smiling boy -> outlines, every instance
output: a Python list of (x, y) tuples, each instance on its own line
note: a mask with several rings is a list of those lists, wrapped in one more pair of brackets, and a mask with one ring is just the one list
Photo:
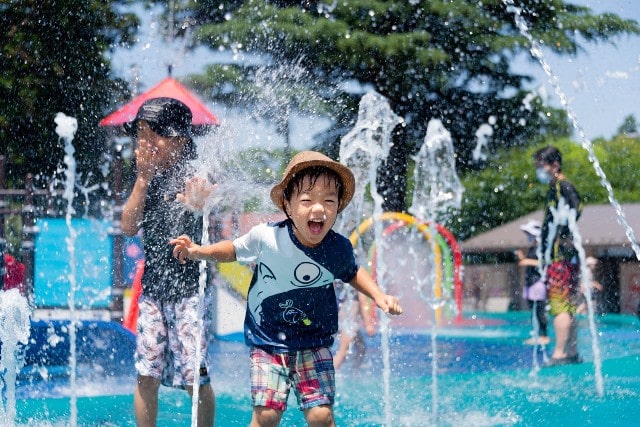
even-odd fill
[(335, 392), (335, 375), (330, 347), (338, 328), (338, 311), (333, 281), (338, 278), (368, 296), (387, 314), (400, 314), (402, 310), (396, 298), (383, 293), (366, 270), (357, 265), (349, 240), (332, 230), (338, 214), (347, 206), (353, 196), (355, 185), (353, 174), (347, 167), (317, 152), (305, 151), (295, 156), (288, 165), (281, 181), (271, 190), (271, 199), (288, 217), (282, 222), (259, 225), (234, 241), (223, 241), (207, 246), (196, 245), (185, 235), (171, 241), (174, 256), (181, 262), (188, 260), (251, 263), (256, 265), (247, 298), (247, 312), (245, 318), (245, 342), (250, 347), (251, 369), (252, 426), (279, 425), (292, 386), (308, 425), (334, 426), (333, 407)]

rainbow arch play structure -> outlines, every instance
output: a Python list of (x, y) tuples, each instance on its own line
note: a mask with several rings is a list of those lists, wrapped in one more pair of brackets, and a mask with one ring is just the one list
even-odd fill
[[(354, 248), (358, 248), (360, 237), (373, 226), (376, 221), (386, 222), (383, 232), (384, 237), (402, 228), (415, 227), (421, 234), (427, 242), (431, 243), (432, 237), (432, 229), (436, 232), (432, 239), (435, 240), (434, 251), (435, 270), (434, 297), (441, 298), (445, 290), (454, 298), (456, 309), (455, 321), (462, 320), (462, 298), (463, 294), (462, 273), (462, 255), (458, 244), (452, 233), (440, 224), (421, 220), (409, 214), (398, 212), (385, 212), (377, 216), (368, 218), (361, 222), (349, 237)], [(375, 241), (367, 252), (375, 275)], [(436, 311), (436, 320), (440, 320), (442, 314), (440, 307)]]
[[(377, 221), (384, 222), (383, 236), (387, 236), (404, 228), (415, 227), (427, 244), (431, 244), (432, 234), (434, 243), (435, 279), (434, 298), (441, 298), (446, 291), (448, 295), (453, 295), (455, 303), (455, 321), (462, 320), (462, 256), (455, 237), (446, 228), (439, 224), (421, 220), (406, 213), (394, 212), (386, 212), (376, 217), (371, 217), (363, 221), (358, 226), (350, 235), (350, 240), (353, 246), (357, 250), (360, 243), (360, 236), (364, 235)], [(219, 332), (222, 336), (242, 330), (242, 324), (243, 316), (231, 316), (230, 311), (242, 311), (244, 306), (253, 271), (248, 267), (232, 261), (232, 263), (221, 263), (217, 265), (219, 275), (228, 285), (231, 292), (220, 290), (225, 295), (220, 295), (220, 303), (226, 308), (219, 310), (222, 314), (219, 322), (224, 323)], [(375, 242), (369, 248), (367, 256), (375, 270)], [(437, 323), (442, 320), (443, 308), (436, 308), (435, 314)], [(237, 309), (231, 310), (231, 305)]]

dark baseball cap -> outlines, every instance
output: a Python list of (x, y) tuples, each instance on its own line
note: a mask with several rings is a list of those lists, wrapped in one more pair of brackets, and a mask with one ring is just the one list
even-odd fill
[(183, 103), (177, 99), (166, 97), (159, 97), (146, 100), (139, 108), (136, 117), (133, 121), (124, 124), (123, 126), (127, 134), (133, 136), (137, 135), (138, 123), (141, 120), (145, 120), (153, 131), (159, 135), (167, 137), (191, 137), (191, 130), (192, 114), (190, 109)]

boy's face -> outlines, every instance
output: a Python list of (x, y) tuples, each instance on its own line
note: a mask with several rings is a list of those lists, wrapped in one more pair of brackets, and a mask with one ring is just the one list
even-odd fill
[(305, 177), (299, 190), (294, 188), (290, 200), (285, 200), (284, 206), (287, 213), (294, 223), (294, 233), (303, 246), (314, 247), (319, 245), (335, 223), (339, 201), (337, 183), (325, 175), (320, 175), (313, 186), (310, 177)]
[(560, 168), (559, 163), (556, 161), (550, 164), (539, 160), (535, 162), (536, 164), (536, 168), (541, 169), (539, 168), (544, 169), (551, 179), (552, 183), (557, 177), (558, 172), (559, 174)]
[(137, 137), (139, 146), (147, 150), (151, 160), (159, 171), (163, 171), (175, 164), (182, 154), (188, 138), (178, 137), (164, 137), (154, 132), (146, 121), (142, 120), (138, 123)]

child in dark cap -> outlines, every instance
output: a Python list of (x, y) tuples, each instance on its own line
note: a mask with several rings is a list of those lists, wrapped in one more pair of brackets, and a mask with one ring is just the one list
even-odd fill
[[(127, 133), (137, 139), (136, 160), (137, 178), (122, 213), (122, 228), (125, 234), (133, 237), (142, 227), (145, 259), (136, 338), (135, 367), (138, 375), (134, 396), (134, 408), (138, 426), (155, 426), (158, 408), (158, 393), (160, 384), (186, 389), (192, 396), (196, 362), (200, 370), (198, 426), (212, 426), (214, 422), (215, 402), (208, 372), (207, 345), (203, 328), (197, 328), (199, 294), (199, 270), (196, 263), (178, 264), (172, 260), (172, 249), (167, 243), (173, 235), (185, 234), (195, 241), (200, 241), (202, 234), (202, 220), (200, 215), (203, 205), (185, 207), (183, 193), (187, 185), (201, 189), (207, 184), (205, 180), (195, 178), (187, 180), (193, 173), (188, 162), (196, 157), (195, 145), (191, 137), (192, 113), (186, 105), (174, 98), (152, 98), (141, 105), (134, 120), (124, 126)], [(195, 361), (197, 334), (201, 337), (201, 361)]]
[(251, 263), (256, 265), (248, 293), (245, 323), (245, 342), (250, 347), (251, 371), (252, 426), (279, 425), (292, 387), (308, 425), (334, 425), (333, 408), (335, 393), (335, 373), (330, 349), (338, 328), (338, 311), (333, 281), (339, 279), (367, 295), (387, 314), (400, 314), (402, 310), (396, 298), (383, 292), (364, 268), (357, 265), (352, 247), (348, 239), (332, 230), (338, 214), (347, 206), (353, 196), (355, 184), (352, 172), (345, 166), (317, 152), (307, 151), (298, 154), (290, 162), (281, 181), (271, 190), (271, 199), (288, 217), (282, 222), (257, 225), (247, 234), (233, 241), (222, 241), (202, 247), (185, 234), (171, 241), (174, 256), (182, 262), (204, 259), (209, 261)]

